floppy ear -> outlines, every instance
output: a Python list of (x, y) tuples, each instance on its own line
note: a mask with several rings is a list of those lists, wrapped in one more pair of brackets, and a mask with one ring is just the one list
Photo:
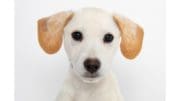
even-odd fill
[(62, 39), (64, 28), (65, 26), (72, 17), (73, 15), (73, 13), (69, 11), (70, 12), (61, 12), (56, 14), (49, 17), (41, 18), (43, 19), (38, 20), (38, 38), (40, 45), (45, 52), (51, 54), (55, 53), (56, 52), (60, 49), (62, 42), (63, 39)]
[(113, 18), (116, 23), (118, 27), (121, 32), (121, 41), (120, 45), (122, 54), (127, 58), (129, 59), (133, 59), (137, 56), (141, 49), (142, 45), (143, 38), (144, 32), (142, 28), (141, 27), (130, 20), (126, 18), (116, 15), (114, 15)]

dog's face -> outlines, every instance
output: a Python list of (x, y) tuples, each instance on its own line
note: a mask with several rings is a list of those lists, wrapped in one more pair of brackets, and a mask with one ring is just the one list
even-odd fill
[(112, 16), (111, 16), (105, 12), (96, 9), (84, 9), (80, 11), (76, 13), (75, 13), (73, 17), (66, 26), (64, 30), (64, 45), (69, 58), (72, 65), (72, 67), (76, 74), (80, 76), (84, 80), (94, 80), (100, 78), (100, 77), (106, 75), (109, 70), (111, 66), (110, 67), (113, 55), (114, 57), (115, 50), (119, 47), (120, 41), (120, 33), (118, 28), (116, 24), (113, 20)]
[(50, 17), (39, 20), (39, 41), (42, 48), (48, 53), (55, 53), (61, 46), (62, 40), (64, 34), (64, 46), (74, 71), (83, 81), (88, 82), (97, 82), (107, 74), (108, 74), (111, 69), (111, 62), (116, 50), (120, 47), (123, 54), (126, 58), (133, 59), (138, 54), (141, 48), (143, 36), (143, 30), (137, 25), (128, 19), (119, 17), (120, 16), (110, 14), (102, 10), (98, 9), (83, 9), (75, 13), (71, 12), (62, 12), (57, 14)]

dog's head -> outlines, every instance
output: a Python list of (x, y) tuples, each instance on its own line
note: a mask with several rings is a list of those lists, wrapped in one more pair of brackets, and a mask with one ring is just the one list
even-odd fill
[(44, 51), (50, 54), (56, 53), (60, 48), (64, 38), (64, 46), (72, 66), (73, 71), (84, 81), (88, 82), (92, 82), (100, 80), (100, 78), (104, 77), (110, 71), (111, 67), (111, 62), (116, 50), (120, 47), (122, 53), (126, 58), (131, 59), (135, 58), (137, 56), (141, 49), (143, 37), (143, 30), (141, 27), (130, 20), (124, 17), (112, 14), (99, 9), (86, 8), (76, 12), (66, 11), (68, 12), (61, 12), (56, 14), (49, 17), (43, 18), (38, 21), (38, 36), (40, 45)]

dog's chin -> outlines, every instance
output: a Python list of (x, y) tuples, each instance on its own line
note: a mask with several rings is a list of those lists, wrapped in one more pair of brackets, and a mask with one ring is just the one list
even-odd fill
[(83, 82), (88, 83), (96, 83), (100, 81), (102, 79), (99, 77), (94, 78), (88, 77), (82, 77)]

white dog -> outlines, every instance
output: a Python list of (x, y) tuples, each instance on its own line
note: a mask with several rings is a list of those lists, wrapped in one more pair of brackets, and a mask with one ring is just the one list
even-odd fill
[(111, 68), (111, 62), (116, 50), (120, 47), (122, 53), (126, 58), (131, 59), (135, 58), (137, 56), (141, 49), (143, 37), (143, 29), (138, 25), (126, 18), (115, 14), (111, 14), (100, 9), (94, 8), (85, 8), (75, 12), (67, 11), (58, 13), (49, 17), (43, 18), (38, 21), (38, 36), (40, 45), (46, 53), (52, 54), (56, 52), (60, 49), (63, 38), (64, 40), (64, 46), (71, 64), (71, 66), (69, 74), (65, 81), (63, 88), (60, 93), (58, 97), (57, 101), (123, 101), (123, 98), (120, 92), (116, 79), (113, 75)]

